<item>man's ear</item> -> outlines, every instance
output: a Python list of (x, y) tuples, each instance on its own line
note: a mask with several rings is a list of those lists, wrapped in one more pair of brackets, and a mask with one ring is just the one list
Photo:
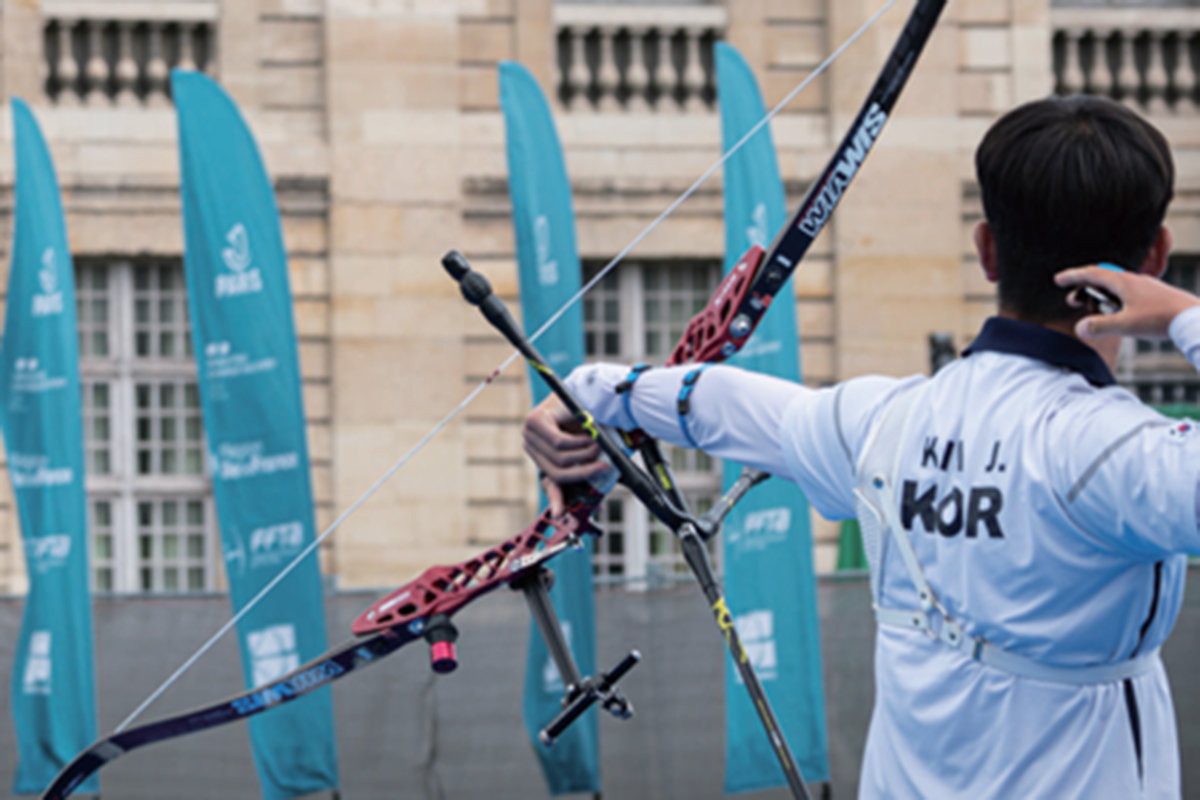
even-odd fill
[(1169, 254), (1173, 244), (1173, 237), (1170, 231), (1166, 226), (1162, 226), (1159, 230), (1149, 252), (1138, 270), (1140, 273), (1149, 275), (1153, 277), (1161, 277), (1167, 268)]
[(989, 224), (985, 221), (980, 221), (974, 229), (973, 239), (985, 276), (989, 282), (996, 283), (998, 279), (997, 267), (998, 261), (995, 239)]

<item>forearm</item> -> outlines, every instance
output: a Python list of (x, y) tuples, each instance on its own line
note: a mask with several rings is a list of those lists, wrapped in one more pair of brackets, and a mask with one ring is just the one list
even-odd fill
[(639, 428), (654, 437), (678, 446), (689, 447), (694, 445), (716, 457), (733, 460), (778, 475), (788, 475), (781, 448), (781, 424), (787, 406), (798, 394), (810, 391), (795, 383), (727, 366), (712, 366), (699, 376), (690, 394), (685, 422), (678, 413), (678, 402), (685, 377), (695, 369), (695, 365), (650, 369), (640, 375), (627, 392), (617, 392), (618, 386), (627, 380), (631, 369), (622, 365), (598, 364), (576, 369), (567, 380), (568, 386), (601, 424), (624, 429)]

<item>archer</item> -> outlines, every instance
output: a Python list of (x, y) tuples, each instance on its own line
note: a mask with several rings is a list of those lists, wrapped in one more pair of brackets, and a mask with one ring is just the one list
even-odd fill
[[(1114, 385), (1119, 334), (1168, 336), (1200, 369), (1200, 299), (1160, 284), (1172, 238), (1162, 223), (1173, 191), (1174, 168), (1164, 136), (1132, 111), (1103, 99), (1051, 98), (1018, 107), (993, 124), (975, 155), (986, 220), (974, 232), (985, 276), (998, 284), (998, 310), (960, 360), (930, 378), (865, 376), (818, 390), (722, 365), (699, 375), (687, 365), (639, 372), (630, 388), (628, 367), (602, 364), (577, 369), (566, 384), (600, 423), (703, 449), (796, 482), (821, 514), (834, 519), (858, 516), (863, 527), (877, 617), (875, 706), (863, 761), (861, 797), (1179, 797), (1179, 752), (1168, 682), (1158, 653), (1180, 610), (1188, 553), (1200, 552), (1196, 497), (1200, 476), (1200, 443), (1194, 423), (1174, 423)], [(526, 449), (545, 474), (551, 504), (562, 503), (558, 485), (586, 479), (606, 469), (591, 438), (575, 431), (572, 417), (553, 396), (528, 415), (524, 433)], [(676, 412), (683, 381), (690, 383), (687, 417)], [(1121, 263), (1124, 273), (1092, 267), (1061, 272), (1064, 266)]]

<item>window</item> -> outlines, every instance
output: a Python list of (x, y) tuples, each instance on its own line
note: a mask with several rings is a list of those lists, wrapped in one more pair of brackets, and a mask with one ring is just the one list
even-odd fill
[(205, 470), (205, 444), (182, 266), (178, 259), (154, 260), (78, 259), (76, 272), (79, 333), (93, 590), (127, 592), (190, 592), (214, 590), (215, 529), (210, 489)]
[[(586, 356), (591, 360), (663, 363), (682, 335), (687, 323), (705, 305), (720, 280), (720, 264), (716, 261), (626, 262), (605, 277), (583, 300)], [(674, 536), (633, 498), (625, 487), (618, 487), (605, 502), (598, 517), (604, 533), (596, 543), (593, 570), (598, 577), (645, 586), (690, 573)], [(664, 446), (664, 453), (693, 512), (702, 513), (710, 507), (721, 491), (721, 463), (698, 451)], [(585, 280), (596, 275), (603, 264), (585, 264)]]
[[(1125, 343), (1118, 370), (1119, 381), (1136, 394), (1144, 402), (1157, 406), (1200, 405), (1200, 376), (1169, 340), (1138, 340)], [(1193, 293), (1200, 293), (1200, 256), (1192, 255), (1173, 256), (1164, 277), (1164, 281)]]

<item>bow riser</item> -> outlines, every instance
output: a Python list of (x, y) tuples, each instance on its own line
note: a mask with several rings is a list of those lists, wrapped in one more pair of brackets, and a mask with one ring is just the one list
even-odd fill
[(352, 631), (355, 635), (364, 636), (383, 630), (409, 625), (437, 614), (450, 616), (472, 600), (502, 585), (515, 581), (566, 549), (582, 541), (584, 534), (599, 535), (599, 530), (589, 519), (602, 495), (594, 492), (555, 518), (547, 509), (524, 531), (459, 564), (431, 567), (416, 578), (375, 603), (353, 622)]
[[(763, 248), (755, 245), (748, 250), (723, 280), (708, 303), (688, 324), (680, 340), (666, 361), (667, 366), (691, 363), (720, 362), (732, 356), (748, 338), (750, 331), (742, 331), (735, 337), (730, 329), (737, 312), (746, 301), (753, 286), (754, 278), (765, 253)], [(771, 298), (760, 299), (764, 306), (769, 305)]]

